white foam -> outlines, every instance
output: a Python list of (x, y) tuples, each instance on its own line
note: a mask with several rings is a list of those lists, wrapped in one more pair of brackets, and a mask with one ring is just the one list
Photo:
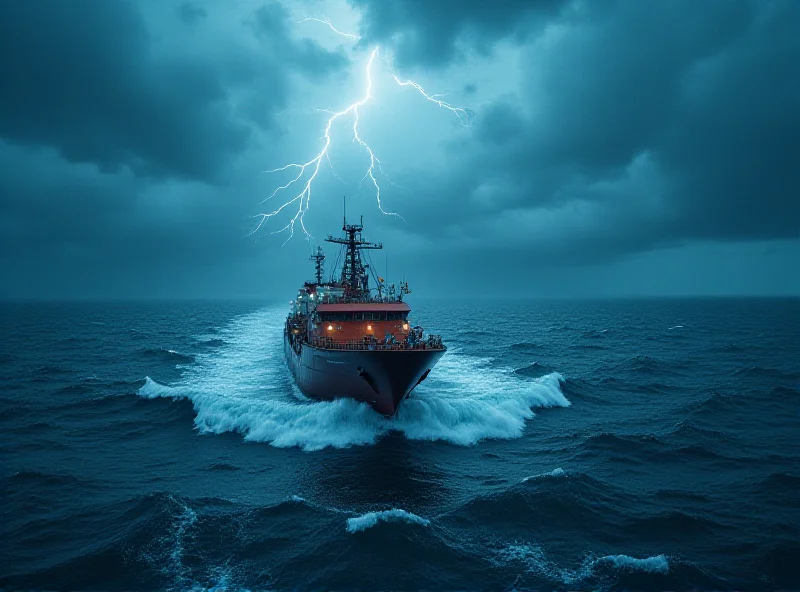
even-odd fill
[(561, 468), (557, 468), (549, 472), (530, 476), (529, 476), (522, 479), (521, 482), (522, 483), (532, 480), (549, 477), (558, 477), (565, 476), (566, 472)]
[(560, 389), (561, 375), (554, 373), (533, 380), (514, 374), (512, 370), (489, 367), (490, 360), (451, 351), (444, 356), (425, 383), (419, 386), (391, 420), (382, 417), (365, 404), (349, 399), (339, 399), (328, 402), (312, 402), (299, 393), (283, 359), (282, 338), (284, 311), (276, 306), (237, 318), (219, 333), (226, 344), (212, 351), (197, 354), (194, 363), (185, 366), (182, 380), (171, 386), (163, 385), (147, 377), (138, 394), (145, 398), (169, 398), (190, 400), (196, 412), (195, 427), (203, 433), (240, 432), (247, 440), (267, 442), (277, 447), (297, 446), (308, 451), (331, 447), (371, 444), (388, 431), (399, 430), (411, 439), (447, 441), (459, 445), (472, 445), (484, 439), (516, 438), (522, 435), (526, 421), (534, 416), (532, 408), (570, 406)]
[(428, 527), (431, 521), (414, 514), (401, 509), (393, 508), (393, 509), (376, 512), (370, 512), (347, 520), (347, 531), (353, 533), (366, 530), (374, 526), (380, 522), (406, 522), (412, 524), (417, 524)]
[(670, 330), (672, 330), (682, 328), (684, 328), (684, 326), (680, 325), (676, 325), (678, 326), (674, 326), (667, 329)]
[(602, 557), (596, 560), (594, 564), (599, 564), (604, 562), (611, 563), (616, 567), (623, 569), (634, 571), (641, 571), (655, 573), (667, 573), (669, 570), (669, 563), (668, 559), (664, 554), (659, 555), (642, 559), (634, 558), (627, 555), (613, 555)]
[(493, 561), (497, 564), (522, 563), (527, 571), (550, 580), (558, 580), (567, 585), (575, 585), (594, 576), (597, 568), (603, 565), (610, 565), (619, 570), (666, 574), (669, 570), (669, 560), (664, 554), (640, 559), (621, 554), (605, 556), (598, 558), (588, 555), (577, 569), (564, 568), (548, 557), (542, 548), (537, 545), (515, 543), (507, 546), (498, 552), (499, 561)]

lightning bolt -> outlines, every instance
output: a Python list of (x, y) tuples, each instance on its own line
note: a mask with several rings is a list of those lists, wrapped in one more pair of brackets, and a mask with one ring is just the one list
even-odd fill
[(459, 123), (464, 127), (468, 127), (474, 117), (474, 113), (467, 109), (459, 107), (455, 107), (448, 103), (437, 98), (450, 93), (442, 93), (431, 95), (427, 94), (423, 88), (417, 83), (411, 80), (401, 81), (397, 76), (393, 74), (394, 80), (401, 86), (410, 86), (414, 88), (428, 100), (436, 104), (440, 107), (448, 110), (454, 113), (458, 119)]
[(319, 18), (311, 17), (307, 17), (297, 22), (299, 24), (310, 21), (318, 22), (327, 25), (331, 30), (340, 35), (347, 38), (357, 41), (361, 39), (360, 36), (343, 32), (335, 28), (331, 21), (327, 17)]
[[(371, 52), (365, 68), (366, 88), (363, 97), (340, 111), (321, 109), (315, 111), (331, 114), (324, 128), (322, 149), (312, 159), (302, 163), (291, 163), (264, 172), (273, 173), (296, 169), (297, 175), (287, 183), (279, 186), (266, 198), (262, 200), (262, 204), (299, 184), (300, 191), (271, 212), (256, 215), (258, 223), (248, 236), (258, 232), (266, 222), (294, 204), (298, 205), (297, 210), (286, 225), (270, 234), (277, 234), (289, 230), (289, 236), (284, 244), (294, 236), (295, 225), (299, 224), (308, 240), (312, 238), (304, 223), (304, 217), (310, 205), (313, 184), (319, 173), (324, 158), (336, 177), (341, 180), (334, 170), (329, 153), (331, 142), (331, 129), (336, 120), (349, 115), (352, 119), (352, 141), (358, 143), (369, 155), (369, 164), (361, 182), (369, 178), (374, 187), (378, 208), (384, 214), (403, 218), (397, 213), (384, 210), (381, 201), (381, 188), (376, 175), (376, 169), (388, 179), (388, 175), (383, 171), (381, 162), (367, 142), (363, 140), (358, 130), (359, 110), (372, 99), (372, 66), (380, 49), (376, 45)], [(409, 80), (403, 81), (393, 74), (394, 80), (401, 86), (410, 86), (417, 90), (424, 98), (453, 113), (463, 127), (468, 127), (473, 117), (473, 113), (466, 109), (454, 106), (442, 100), (443, 94), (430, 95), (416, 82)], [(358, 41), (361, 37), (337, 30), (327, 17), (321, 18), (307, 17), (298, 22), (314, 21), (324, 24), (336, 33), (347, 38)], [(302, 180), (310, 170), (308, 177)]]

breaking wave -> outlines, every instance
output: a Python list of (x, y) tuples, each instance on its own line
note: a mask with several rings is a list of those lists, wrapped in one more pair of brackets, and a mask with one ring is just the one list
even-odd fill
[(557, 468), (552, 471), (546, 473), (540, 474), (525, 477), (520, 481), (523, 483), (533, 480), (545, 478), (549, 477), (554, 478), (565, 476), (566, 472), (561, 468)]
[(140, 351), (140, 355), (145, 358), (154, 358), (168, 362), (172, 362), (178, 364), (188, 364), (194, 361), (194, 357), (190, 355), (187, 355), (171, 349), (161, 348), (148, 348)]
[(195, 428), (204, 433), (239, 432), (248, 440), (269, 443), (277, 447), (297, 446), (308, 451), (326, 448), (370, 444), (389, 431), (398, 431), (415, 440), (441, 440), (460, 445), (471, 445), (485, 439), (504, 439), (521, 437), (527, 420), (534, 416), (533, 408), (568, 407), (570, 403), (559, 388), (563, 377), (555, 372), (533, 379), (519, 376), (510, 369), (498, 369), (489, 365), (491, 360), (451, 351), (444, 356), (430, 377), (403, 405), (395, 418), (387, 419), (374, 412), (368, 405), (348, 399), (320, 402), (307, 400), (297, 389), (285, 364), (281, 344), (283, 323), (282, 312), (275, 309), (266, 309), (237, 318), (221, 332), (225, 345), (212, 352), (197, 354), (195, 363), (185, 368), (182, 379), (174, 385), (164, 385), (147, 376), (138, 393), (143, 398), (170, 398), (190, 401), (195, 409)]
[(612, 555), (599, 558), (593, 563), (596, 565), (604, 563), (609, 563), (617, 568), (654, 573), (667, 573), (669, 570), (669, 562), (666, 556), (662, 554), (656, 556), (640, 559), (621, 554), (622, 555)]
[(513, 563), (522, 564), (528, 572), (553, 581), (560, 581), (569, 586), (578, 584), (597, 577), (603, 572), (610, 569), (613, 575), (620, 575), (626, 572), (639, 572), (657, 574), (667, 574), (670, 568), (668, 556), (662, 555), (643, 558), (637, 558), (622, 554), (599, 557), (590, 556), (586, 557), (577, 569), (563, 567), (550, 558), (540, 546), (525, 544), (512, 544), (499, 551), (497, 563), (504, 564)]
[(376, 512), (370, 512), (347, 520), (347, 531), (353, 533), (366, 530), (376, 525), (380, 522), (403, 522), (425, 526), (429, 526), (430, 521), (415, 514), (401, 509), (393, 508), (394, 509)]

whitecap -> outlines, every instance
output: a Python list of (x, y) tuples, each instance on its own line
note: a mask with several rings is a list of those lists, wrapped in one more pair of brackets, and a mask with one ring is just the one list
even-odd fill
[(549, 477), (561, 477), (566, 475), (566, 472), (562, 468), (557, 468), (549, 472), (534, 475), (523, 478), (520, 482), (523, 483), (532, 480)]
[(429, 526), (430, 521), (415, 514), (401, 509), (393, 508), (393, 509), (376, 512), (370, 512), (347, 520), (347, 531), (353, 533), (366, 530), (376, 525), (380, 522), (403, 522), (425, 526)]
[(560, 581), (569, 586), (578, 584), (596, 575), (597, 568), (606, 565), (610, 565), (617, 570), (624, 571), (634, 571), (663, 574), (669, 573), (669, 561), (667, 556), (663, 554), (644, 558), (636, 558), (622, 554), (599, 557), (588, 555), (577, 569), (563, 567), (548, 556), (540, 546), (532, 544), (515, 543), (506, 546), (498, 551), (496, 557), (492, 562), (498, 565), (505, 565), (511, 563), (523, 564), (526, 571), (553, 581)]
[(655, 573), (667, 573), (669, 570), (669, 560), (664, 554), (640, 559), (628, 556), (620, 553), (620, 555), (611, 555), (602, 557), (596, 560), (594, 564), (612, 563), (615, 567), (632, 571), (641, 571)]

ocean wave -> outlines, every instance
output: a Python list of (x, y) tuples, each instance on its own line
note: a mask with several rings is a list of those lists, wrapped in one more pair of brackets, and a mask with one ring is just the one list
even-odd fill
[(765, 575), (765, 579), (776, 588), (788, 590), (795, 590), (800, 589), (800, 573), (796, 567), (800, 562), (800, 543), (792, 541), (777, 544), (768, 550), (757, 562), (761, 572)]
[(775, 368), (756, 366), (750, 366), (752, 367), (742, 368), (735, 371), (734, 375), (739, 377), (772, 378), (780, 380), (788, 380), (793, 381), (800, 380), (800, 375), (793, 373), (785, 372)]
[(222, 462), (218, 462), (208, 467), (207, 470), (213, 472), (232, 472), (240, 470), (237, 466), (227, 463)]
[(188, 364), (193, 362), (195, 358), (193, 356), (181, 353), (175, 350), (162, 348), (149, 348), (140, 350), (140, 355), (147, 358), (148, 357), (157, 358), (166, 361), (173, 362), (177, 364)]
[(676, 489), (662, 489), (655, 492), (654, 497), (658, 499), (664, 500), (672, 503), (677, 501), (682, 502), (686, 502), (692, 504), (705, 504), (713, 501), (708, 496), (692, 491)]
[(606, 564), (610, 564), (617, 568), (624, 570), (640, 571), (652, 573), (667, 573), (669, 570), (669, 562), (667, 557), (663, 554), (645, 558), (635, 558), (624, 554), (601, 557), (593, 561), (592, 565), (595, 566)]
[(716, 353), (741, 353), (748, 352), (754, 349), (760, 349), (753, 346), (745, 346), (734, 343), (729, 343), (731, 344), (721, 345), (709, 347), (708, 351)]
[(617, 371), (628, 372), (637, 374), (654, 375), (675, 375), (679, 373), (676, 370), (681, 364), (671, 363), (645, 355), (638, 355), (629, 358), (613, 368)]
[(366, 530), (375, 526), (380, 522), (403, 522), (411, 524), (416, 524), (429, 527), (430, 521), (415, 514), (401, 509), (393, 508), (393, 509), (376, 512), (370, 512), (347, 520), (347, 531), (353, 533)]
[(588, 351), (595, 350), (606, 350), (610, 349), (607, 346), (603, 346), (595, 344), (575, 344), (568, 346), (568, 349), (575, 350), (584, 350)]
[(602, 338), (606, 336), (608, 329), (604, 329), (600, 330), (593, 329), (585, 332), (582, 335), (583, 338)]
[(517, 351), (528, 351), (541, 349), (545, 346), (537, 343), (527, 342), (519, 342), (513, 344), (509, 346), (509, 349)]
[(767, 491), (778, 493), (783, 493), (793, 491), (795, 492), (800, 491), (800, 476), (782, 472), (777, 473), (772, 473), (761, 482), (760, 487)]
[(214, 347), (219, 347), (223, 346), (227, 344), (223, 339), (217, 338), (210, 338), (208, 339), (198, 340), (198, 344), (202, 346), (211, 348)]
[(564, 567), (549, 557), (542, 547), (533, 544), (515, 543), (500, 549), (494, 562), (502, 564), (521, 564), (527, 572), (553, 582), (557, 582), (570, 586), (579, 585), (585, 582), (600, 579), (607, 585), (612, 584), (621, 574), (636, 572), (662, 575), (670, 572), (670, 562), (668, 557), (662, 554), (643, 558), (638, 558), (623, 554), (609, 555), (598, 557), (592, 555), (586, 556), (579, 566), (575, 568)]
[(517, 374), (534, 378), (537, 378), (550, 373), (554, 372), (554, 369), (537, 361), (525, 366), (514, 370), (514, 373)]
[(771, 392), (775, 397), (796, 397), (800, 392), (800, 382), (796, 386), (792, 387), (787, 386), (783, 385), (779, 385), (773, 388)]
[(146, 399), (159, 398), (185, 399), (191, 402), (196, 413), (195, 425), (203, 433), (239, 432), (249, 441), (267, 442), (276, 447), (298, 447), (308, 451), (371, 444), (390, 431), (400, 431), (413, 440), (440, 440), (459, 445), (471, 445), (486, 439), (507, 439), (521, 436), (527, 420), (533, 417), (535, 408), (568, 407), (570, 403), (560, 389), (562, 376), (554, 372), (534, 380), (518, 376), (512, 370), (490, 367), (491, 360), (450, 351), (442, 359), (426, 382), (415, 390), (393, 419), (387, 419), (374, 412), (368, 405), (347, 398), (312, 402), (299, 394), (283, 361), (281, 342), (283, 321), (281, 312), (268, 309), (240, 317), (221, 333), (227, 345), (213, 352), (198, 354), (194, 364), (185, 369), (183, 378), (171, 387), (147, 377), (137, 394)]
[(621, 490), (599, 481), (584, 473), (570, 472), (556, 469), (551, 472), (528, 477), (500, 491), (478, 495), (440, 518), (443, 524), (454, 527), (479, 530), (486, 526), (493, 531), (499, 528), (506, 532), (524, 536), (532, 530), (537, 531), (556, 529), (564, 535), (590, 536), (591, 531), (603, 532), (618, 523), (620, 506), (633, 501), (632, 497)]
[(67, 375), (75, 373), (75, 370), (52, 364), (53, 365), (44, 365), (35, 369), (32, 374), (37, 377), (42, 377), (47, 378)]
[(13, 488), (21, 486), (51, 487), (55, 488), (74, 485), (79, 485), (83, 482), (73, 475), (42, 472), (34, 470), (23, 470), (15, 473), (6, 479), (6, 484), (9, 488)]
[(723, 440), (730, 441), (732, 436), (724, 431), (701, 427), (693, 423), (688, 420), (684, 419), (675, 424), (674, 429), (669, 432), (670, 436), (684, 439), (697, 444), (700, 441), (712, 443), (718, 443)]
[(568, 399), (577, 398), (589, 402), (597, 402), (606, 405), (607, 399), (597, 394), (593, 384), (585, 380), (567, 378), (560, 386), (565, 395)]
[(545, 473), (524, 477), (520, 482), (523, 483), (533, 480), (538, 479), (550, 477), (561, 477), (566, 475), (566, 472), (562, 468), (557, 468), (552, 471)]
[(698, 401), (694, 401), (686, 405), (685, 408), (694, 418), (706, 418), (716, 421), (721, 413), (743, 410), (753, 403), (748, 397), (741, 395), (728, 395), (715, 392), (704, 399)]
[(650, 536), (654, 533), (659, 533), (660, 538), (670, 538), (687, 541), (697, 536), (710, 535), (724, 527), (710, 518), (703, 517), (676, 510), (671, 510), (646, 517), (629, 520), (625, 528), (629, 532), (638, 534), (645, 537)]
[(607, 453), (611, 451), (628, 454), (637, 450), (648, 449), (652, 450), (664, 446), (664, 443), (654, 435), (650, 434), (618, 434), (607, 432), (603, 432), (598, 434), (594, 434), (584, 439), (577, 447), (580, 450), (585, 453)]

